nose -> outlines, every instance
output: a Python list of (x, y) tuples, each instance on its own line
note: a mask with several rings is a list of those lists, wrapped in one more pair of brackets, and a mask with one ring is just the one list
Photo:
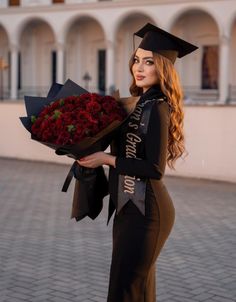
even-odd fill
[(140, 61), (137, 65), (137, 71), (139, 71), (139, 72), (143, 71), (144, 67), (143, 69), (143, 63), (141, 62)]

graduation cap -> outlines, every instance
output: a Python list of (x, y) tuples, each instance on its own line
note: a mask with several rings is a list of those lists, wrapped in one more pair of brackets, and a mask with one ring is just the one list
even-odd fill
[(150, 23), (148, 23), (138, 31), (133, 34), (142, 38), (143, 38), (138, 48), (143, 48), (141, 49), (148, 50), (158, 53), (166, 57), (174, 63), (177, 57), (180, 58), (198, 49), (198, 47), (178, 37), (173, 35), (166, 31)]

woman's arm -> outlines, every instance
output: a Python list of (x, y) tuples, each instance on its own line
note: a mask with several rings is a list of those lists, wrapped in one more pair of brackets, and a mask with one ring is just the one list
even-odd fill
[(100, 151), (101, 152), (96, 152), (90, 155), (84, 157), (76, 161), (80, 164), (78, 165), (84, 166), (90, 168), (95, 168), (102, 165), (109, 165), (115, 167), (115, 163), (116, 157), (110, 154)]
[(165, 102), (157, 102), (153, 107), (151, 114), (147, 133), (145, 143), (146, 160), (131, 158), (125, 158), (117, 157), (116, 162), (116, 168), (119, 174), (123, 174), (132, 176), (143, 177), (147, 177), (157, 179), (161, 179), (164, 174), (166, 163), (168, 141), (169, 123), (169, 105)]
[(102, 152), (97, 152), (85, 157), (78, 161), (80, 165), (88, 167), (96, 167), (100, 165), (106, 164), (112, 166), (116, 169), (119, 174), (141, 177), (146, 177), (158, 179), (161, 179), (164, 174), (166, 163), (167, 150), (168, 142), (169, 120), (169, 105), (165, 102), (157, 102), (154, 106), (151, 113), (150, 118), (148, 129), (145, 141), (146, 160), (133, 158), (116, 157), (112, 155)]

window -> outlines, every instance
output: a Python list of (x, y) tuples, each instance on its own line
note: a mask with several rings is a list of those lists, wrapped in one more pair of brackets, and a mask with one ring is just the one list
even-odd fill
[(9, 0), (8, 2), (9, 6), (20, 6), (20, 0)]
[(12, 52), (8, 51), (8, 67), (9, 65), (8, 70), (8, 89), (10, 92), (11, 86), (11, 53)]
[(202, 68), (202, 89), (218, 89), (218, 66), (219, 54), (219, 50), (218, 46), (212, 45), (214, 46), (205, 46), (203, 47)]
[(18, 52), (18, 84), (17, 86), (19, 91), (22, 87), (21, 78), (21, 54), (22, 53)]
[(55, 83), (56, 81), (57, 65), (57, 55), (56, 51), (52, 51), (51, 56), (52, 63), (51, 64), (51, 75), (52, 83)]
[(106, 85), (105, 81), (106, 75), (105, 73), (106, 69), (106, 50), (99, 50), (98, 53), (98, 85), (99, 91), (102, 95), (103, 92), (105, 95)]
[(53, 5), (55, 3), (64, 3), (64, 0), (52, 0)]

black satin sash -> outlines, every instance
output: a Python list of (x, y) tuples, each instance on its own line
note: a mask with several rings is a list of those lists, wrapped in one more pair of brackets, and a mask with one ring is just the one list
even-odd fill
[[(158, 101), (164, 101), (164, 98), (160, 98), (158, 99), (154, 99), (146, 100), (142, 103), (138, 103), (134, 111), (131, 115), (127, 128), (125, 146), (125, 157), (127, 158), (144, 159), (145, 153), (145, 136), (147, 132), (150, 116), (151, 110), (154, 103)], [(145, 198), (147, 178), (135, 176), (123, 175), (119, 175), (118, 190), (117, 213), (121, 210), (126, 203), (130, 200), (134, 203), (143, 215), (145, 215)]]

